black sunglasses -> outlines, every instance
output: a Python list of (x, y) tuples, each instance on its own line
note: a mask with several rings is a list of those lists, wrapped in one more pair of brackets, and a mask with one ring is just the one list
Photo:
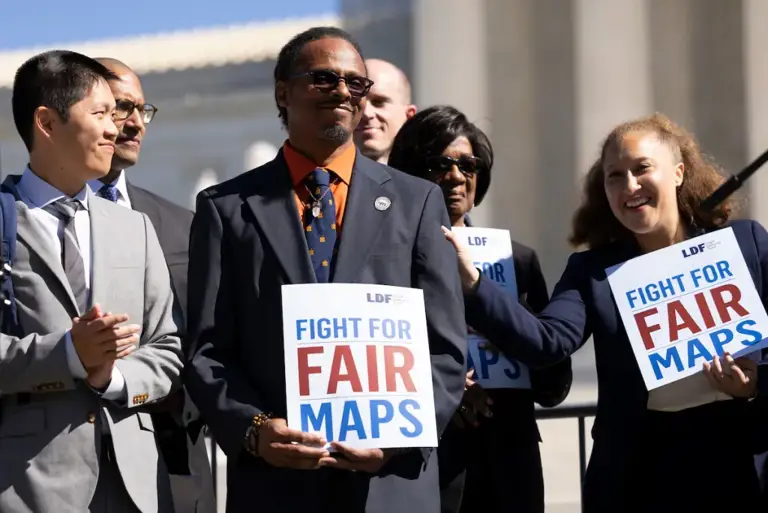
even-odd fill
[(482, 160), (473, 156), (462, 156), (456, 159), (446, 156), (438, 156), (427, 159), (427, 166), (431, 174), (442, 175), (449, 172), (455, 165), (461, 173), (468, 177), (474, 176), (482, 168), (483, 164)]
[(365, 77), (357, 76), (352, 76), (344, 77), (333, 71), (329, 70), (313, 70), (307, 72), (296, 74), (291, 77), (293, 79), (307, 76), (311, 77), (315, 88), (322, 91), (329, 91), (335, 89), (341, 80), (345, 82), (350, 93), (354, 97), (360, 98), (366, 96), (374, 82)]
[(116, 105), (114, 119), (116, 121), (121, 121), (129, 118), (136, 109), (140, 112), (143, 123), (148, 124), (152, 121), (158, 109), (153, 105), (147, 103), (143, 104), (136, 104), (129, 100), (117, 100)]

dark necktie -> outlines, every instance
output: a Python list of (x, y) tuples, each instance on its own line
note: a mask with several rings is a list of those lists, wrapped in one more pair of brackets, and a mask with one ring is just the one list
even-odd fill
[(62, 243), (62, 265), (78, 306), (79, 314), (84, 314), (87, 310), (87, 294), (84, 265), (75, 228), (75, 213), (83, 207), (79, 201), (71, 198), (62, 198), (44, 207), (44, 209), (64, 222), (64, 231)]
[(324, 283), (329, 281), (331, 267), (336, 239), (336, 207), (330, 187), (330, 173), (323, 169), (319, 168), (310, 173), (304, 183), (309, 193), (309, 204), (304, 214), (304, 224), (307, 243), (317, 282)]
[(117, 188), (112, 184), (105, 184), (99, 189), (98, 194), (101, 197), (113, 202), (117, 202), (119, 195)]

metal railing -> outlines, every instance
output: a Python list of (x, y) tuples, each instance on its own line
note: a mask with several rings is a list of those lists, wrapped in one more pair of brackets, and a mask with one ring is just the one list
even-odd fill
[[(586, 403), (575, 403), (563, 405), (551, 408), (544, 408), (536, 407), (535, 414), (537, 420), (576, 418), (578, 423), (580, 489), (583, 488), (583, 483), (586, 471), (587, 460), (586, 429), (586, 419), (595, 416), (598, 405), (594, 402)], [(217, 447), (209, 432), (207, 435), (209, 445), (212, 476), (214, 485), (214, 493), (216, 496), (218, 489), (218, 466)]]
[(552, 408), (544, 408), (536, 407), (535, 414), (537, 420), (554, 419), (561, 419), (576, 418), (578, 423), (579, 449), (579, 466), (580, 490), (583, 490), (584, 479), (586, 471), (587, 460), (586, 433), (586, 418), (595, 416), (597, 408), (597, 403), (592, 402), (586, 403), (575, 403), (563, 405)]

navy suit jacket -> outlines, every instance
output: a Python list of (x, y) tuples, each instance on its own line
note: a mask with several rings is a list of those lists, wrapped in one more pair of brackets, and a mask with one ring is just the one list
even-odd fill
[[(382, 512), (389, 511), (436, 513), (440, 510), (436, 458), (431, 450), (413, 450), (394, 456), (378, 475), (331, 470), (301, 471), (275, 468), (243, 451), (243, 441), (247, 428), (256, 414), (266, 412), (286, 418), (285, 380), (280, 289), (282, 284), (311, 283), (315, 281), (285, 159), (281, 151), (274, 161), (200, 193), (191, 235), (188, 308), (193, 357), (187, 368), (187, 388), (216, 439), (228, 457), (228, 511), (258, 510), (267, 512), (300, 511)], [(450, 226), (440, 188), (372, 161), (358, 153), (354, 165), (332, 282), (367, 283), (419, 288), (424, 291), (432, 366), (435, 407), (439, 433), (447, 424), (463, 394), (466, 359), (466, 327), (456, 254), (441, 232), (441, 225)], [(391, 200), (391, 207), (381, 212), (374, 207), (375, 199), (383, 195)]]
[[(648, 394), (607, 280), (605, 269), (639, 255), (639, 249), (635, 244), (616, 243), (602, 248), (572, 254), (548, 305), (537, 317), (530, 313), (491, 282), (482, 278), (475, 293), (465, 298), (467, 323), (483, 326), (484, 334), (507, 354), (533, 366), (546, 366), (562, 360), (575, 352), (593, 335), (598, 381), (598, 408), (593, 431), (594, 447), (585, 488), (591, 486), (607, 491), (621, 474), (621, 465), (628, 464), (625, 449), (644, 436), (643, 428), (647, 409)], [(768, 295), (768, 232), (756, 221), (739, 220), (730, 222), (764, 306)], [(742, 433), (756, 451), (763, 449), (768, 437), (755, 427), (757, 423), (747, 422), (748, 432)], [(761, 423), (765, 416), (762, 398), (743, 405)], [(758, 382), (762, 392), (768, 381), (761, 367)]]

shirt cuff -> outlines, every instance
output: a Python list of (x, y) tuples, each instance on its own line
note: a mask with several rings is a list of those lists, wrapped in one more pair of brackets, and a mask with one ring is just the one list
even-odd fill
[(65, 336), (67, 360), (68, 366), (73, 377), (85, 380), (87, 376), (87, 372), (82, 363), (74, 347), (70, 331), (68, 331)]
[(103, 392), (102, 397), (105, 399), (117, 402), (125, 402), (127, 399), (127, 389), (125, 379), (122, 373), (116, 365), (112, 371), (111, 380), (106, 390)]

